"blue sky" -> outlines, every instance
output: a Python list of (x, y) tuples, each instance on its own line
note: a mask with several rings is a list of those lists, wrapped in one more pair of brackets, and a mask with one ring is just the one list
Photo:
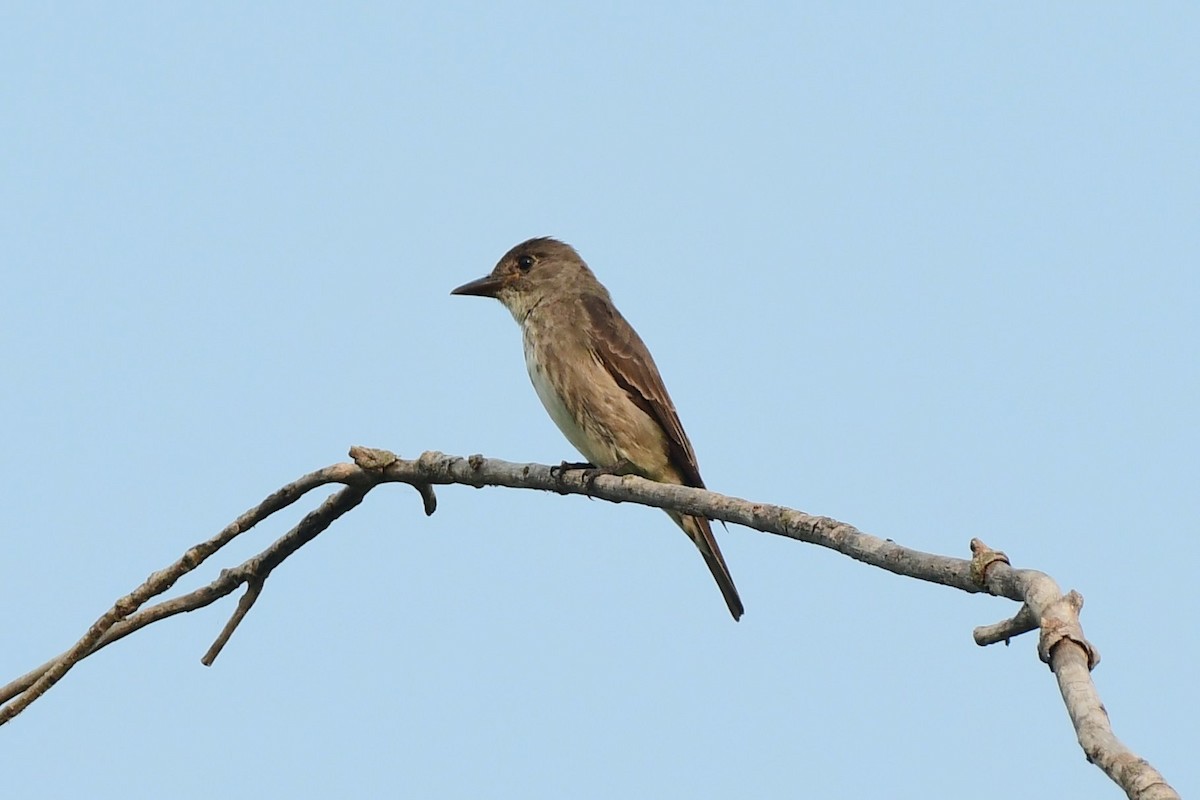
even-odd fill
[[(654, 352), (712, 489), (833, 517), (920, 549), (964, 556), (974, 535), (1085, 595), (1084, 628), (1104, 658), (1094, 675), (1119, 736), (1188, 794), (1200, 788), (1193, 735), (1197, 634), (1200, 240), (1200, 11), (1192, 4), (816, 4), (492, 5), (130, 3), (7, 7), (0, 25), (0, 233), (6, 254), (0, 316), (5, 503), (0, 682), (67, 648), (112, 601), (289, 479), (343, 458), (350, 444), (552, 463), (575, 457), (527, 385), (517, 328), (498, 303), (448, 295), (525, 237), (554, 234), (577, 246)], [(735, 625), (691, 544), (656, 510), (516, 491), (445, 487), (429, 520), (412, 490), (387, 486), (280, 569), (212, 669), (198, 663), (234, 606), (233, 600), (152, 627), (87, 661), (0, 734), (6, 787), (20, 797), (262, 796), (586, 797), (954, 796), (1119, 796), (1083, 758), (1032, 636), (986, 650), (971, 643), (972, 627), (1011, 615), (1013, 604), (897, 578), (811, 547), (735, 527), (717, 534), (748, 611)], [(298, 508), (248, 535), (180, 588), (197, 586), (266, 545), (304, 512)]]

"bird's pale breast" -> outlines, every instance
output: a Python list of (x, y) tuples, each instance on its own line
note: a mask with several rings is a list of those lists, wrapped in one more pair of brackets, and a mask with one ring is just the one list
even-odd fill
[(590, 462), (601, 466), (606, 465), (610, 460), (600, 442), (589, 434), (568, 408), (564, 398), (555, 385), (549, 373), (553, 367), (537, 357), (535, 348), (526, 336), (525, 351), (527, 371), (538, 396), (551, 418), (570, 443)]
[(538, 324), (539, 320), (527, 320), (522, 327), (527, 370), (536, 392), (550, 416), (569, 442), (590, 462), (601, 467), (614, 466), (624, 461), (634, 465), (642, 474), (659, 479), (666, 477), (668, 451), (665, 437), (660, 427), (634, 403), (602, 364), (577, 329), (565, 330), (555, 325)]

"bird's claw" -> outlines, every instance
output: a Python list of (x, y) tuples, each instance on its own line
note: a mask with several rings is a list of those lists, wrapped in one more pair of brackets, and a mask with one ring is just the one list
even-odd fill
[(587, 490), (592, 491), (596, 480), (602, 475), (609, 475), (614, 474), (611, 469), (600, 468), (596, 467), (590, 467), (583, 470), (582, 480)]
[(583, 479), (585, 486), (589, 491), (593, 489), (596, 480), (601, 476), (623, 476), (636, 471), (631, 463), (624, 459), (616, 464), (606, 467), (598, 467), (589, 464), (584, 472)]
[(588, 462), (571, 462), (563, 461), (557, 466), (552, 466), (550, 469), (551, 476), (555, 481), (557, 485), (557, 491), (561, 494), (566, 494), (565, 487), (565, 472), (573, 470), (585, 470), (584, 479), (586, 484), (587, 480), (587, 472), (596, 469), (595, 465)]

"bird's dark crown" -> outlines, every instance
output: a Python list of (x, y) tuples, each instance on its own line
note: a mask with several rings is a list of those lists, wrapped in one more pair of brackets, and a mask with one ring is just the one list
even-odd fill
[(560, 240), (550, 237), (536, 237), (527, 240), (515, 246), (500, 260), (501, 264), (518, 258), (523, 255), (528, 255), (540, 260), (559, 258), (575, 260), (582, 260), (577, 251), (570, 245)]

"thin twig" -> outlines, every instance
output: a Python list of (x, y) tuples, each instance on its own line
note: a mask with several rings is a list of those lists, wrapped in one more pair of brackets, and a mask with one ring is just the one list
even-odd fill
[(1018, 613), (1011, 618), (994, 624), (977, 627), (974, 631), (973, 635), (976, 645), (985, 646), (1002, 642), (1008, 644), (1012, 638), (1038, 629), (1039, 621), (1027, 605), (1022, 605)]
[(266, 580), (258, 578), (248, 581), (246, 590), (241, 597), (233, 614), (209, 649), (201, 659), (202, 665), (211, 666), (226, 644), (234, 631), (259, 597), (264, 586)]

